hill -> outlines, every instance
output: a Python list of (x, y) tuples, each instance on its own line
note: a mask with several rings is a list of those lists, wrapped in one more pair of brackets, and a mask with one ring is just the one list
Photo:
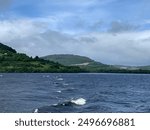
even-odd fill
[(1, 43), (0, 44), (0, 72), (86, 72), (80, 68), (76, 66), (65, 66), (58, 63), (52, 62), (54, 61), (49, 61), (42, 59), (37, 56), (34, 58), (28, 56), (25, 54), (19, 53), (18, 54), (16, 50)]
[(111, 73), (150, 73), (150, 66), (141, 66), (135, 67), (127, 66), (123, 66), (115, 65), (117, 66), (103, 64), (99, 62), (97, 62), (87, 57), (75, 55), (67, 55), (69, 54), (63, 55), (51, 55), (40, 58), (37, 56), (34, 58), (30, 57), (25, 54), (21, 53), (16, 53), (18, 52), (14, 49), (1, 43), (0, 44), (0, 73), (5, 72), (26, 72), (32, 73), (30, 72), (47, 73), (68, 73), (87, 72), (91, 72), (100, 73), (104, 72)]
[(57, 55), (50, 55), (43, 57), (42, 58), (46, 60), (50, 60), (56, 62), (58, 62), (64, 65), (70, 66), (73, 65), (73, 66), (76, 65), (83, 65), (81, 64), (85, 65), (84, 64), (86, 65), (86, 63), (89, 64), (94, 62), (95, 61), (87, 57), (83, 56), (74, 55), (68, 54), (57, 54), (59, 55), (55, 54)]
[(87, 57), (83, 56), (74, 55), (66, 54), (59, 54), (55, 55), (49, 55), (44, 57), (40, 57), (46, 60), (48, 60), (60, 63), (61, 64), (68, 66), (77, 66), (81, 68), (82, 69), (86, 70), (88, 72), (98, 72), (102, 73), (100, 72), (115, 73), (150, 73), (150, 66), (137, 66), (139, 67), (133, 66), (135, 67), (131, 66), (127, 66), (115, 65), (108, 65), (98, 62), (95, 61)]
[(109, 72), (117, 70), (118, 68), (114, 66), (110, 65), (103, 64), (99, 62), (97, 62), (87, 57), (83, 56), (76, 55), (66, 54), (59, 54), (55, 55), (49, 55), (44, 57), (40, 57), (46, 60), (48, 60), (60, 63), (61, 64), (68, 66), (77, 66), (83, 69), (84, 69), (89, 72), (107, 72), (107, 71)]

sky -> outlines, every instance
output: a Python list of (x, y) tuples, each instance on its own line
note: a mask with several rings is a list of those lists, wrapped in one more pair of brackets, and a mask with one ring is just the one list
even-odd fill
[(0, 0), (0, 42), (12, 47), (20, 53), (25, 53), (30, 56), (42, 56), (54, 54), (72, 54), (86, 56), (91, 58), (95, 60), (106, 64), (119, 65), (129, 65), (133, 66), (142, 65), (150, 65), (150, 0)]

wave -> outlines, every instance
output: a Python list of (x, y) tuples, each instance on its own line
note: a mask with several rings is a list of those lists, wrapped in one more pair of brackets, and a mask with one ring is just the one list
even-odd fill
[(63, 81), (63, 78), (57, 78), (58, 81)]
[(39, 109), (38, 111), (38, 108), (34, 110), (34, 113), (38, 113)]
[(64, 86), (68, 86), (70, 84), (67, 83), (63, 83)]
[(60, 93), (63, 91), (59, 90), (55, 92)]
[(52, 83), (55, 85), (60, 85), (65, 86), (69, 86), (69, 84), (67, 83), (55, 82)]
[(51, 76), (49, 75), (43, 75), (43, 78), (49, 78)]
[(72, 87), (73, 88), (66, 88), (59, 90), (55, 91), (58, 93), (66, 92), (64, 93), (66, 93), (75, 91), (76, 89)]
[(78, 98), (80, 99), (72, 100), (71, 101), (71, 102), (77, 105), (85, 105), (86, 104), (86, 100), (83, 98)]
[(62, 89), (63, 92), (72, 92), (78, 89), (71, 87), (69, 88)]
[(68, 106), (81, 105), (85, 105), (86, 104), (86, 100), (83, 98), (80, 98), (76, 99), (72, 99), (69, 101), (65, 101), (61, 103), (51, 105), (54, 106)]
[(34, 113), (48, 113), (46, 112), (51, 113), (64, 112), (68, 112), (72, 111), (76, 109), (80, 109), (81, 108), (76, 106), (82, 106), (86, 104), (86, 99), (82, 98), (77, 98), (79, 99), (72, 99), (67, 101), (61, 102), (57, 104), (54, 104), (52, 105), (39, 108), (36, 108), (34, 111)]

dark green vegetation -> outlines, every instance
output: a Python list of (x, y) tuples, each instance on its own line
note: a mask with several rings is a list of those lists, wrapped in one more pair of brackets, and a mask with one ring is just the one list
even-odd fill
[(46, 60), (50, 60), (55, 62), (59, 62), (61, 64), (68, 66), (79, 64), (86, 63), (90, 63), (94, 62), (94, 61), (87, 57), (75, 55), (67, 54), (54, 54), (56, 55), (51, 55), (43, 57), (42, 58)]
[(0, 44), (0, 72), (56, 72), (54, 73), (61, 72), (66, 72), (64, 73), (71, 72), (86, 72), (80, 68), (76, 66), (65, 66), (58, 63), (52, 62), (54, 61), (49, 61), (42, 59), (37, 56), (34, 58), (30, 57), (25, 54), (21, 54), (16, 52), (16, 50), (12, 49), (12, 48), (5, 45), (1, 43)]
[(80, 56), (74, 55), (51, 55), (40, 58), (37, 56), (34, 58), (27, 56), (26, 54), (18, 53), (13, 49), (1, 43), (0, 44), (0, 72), (27, 72), (32, 73), (30, 72), (49, 73), (72, 73), (85, 72), (112, 73), (150, 73), (150, 66), (133, 67), (129, 66), (116, 66), (103, 64), (99, 62), (97, 62), (87, 57)]
[(150, 73), (150, 66), (142, 67), (143, 66), (139, 67), (125, 66), (119, 66), (109, 65), (103, 64), (99, 62), (97, 62), (87, 57), (75, 55), (64, 54), (61, 54), (57, 55), (49, 55), (41, 58), (43, 58), (43, 59), (52, 61), (57, 62), (64, 65), (69, 66), (77, 66), (81, 68), (82, 69), (86, 70), (88, 72), (99, 72), (103, 73), (101, 72), (110, 73)]
[(108, 71), (118, 69), (115, 67), (110, 65), (106, 65), (99, 62), (97, 62), (87, 57), (75, 55), (63, 54), (61, 55), (51, 55), (43, 57), (42, 58), (46, 60), (57, 62), (64, 65), (69, 66), (77, 66), (89, 72), (106, 72)]

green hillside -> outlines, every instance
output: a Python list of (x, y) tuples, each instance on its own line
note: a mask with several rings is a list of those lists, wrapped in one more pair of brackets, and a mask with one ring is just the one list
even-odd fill
[(78, 64), (89, 63), (93, 63), (94, 61), (87, 57), (75, 55), (67, 54), (59, 54), (61, 55), (57, 54), (59, 55), (51, 55), (43, 57), (42, 58), (46, 60), (51, 60), (52, 61), (61, 63), (61, 64), (69, 66)]
[(38, 72), (49, 73), (47, 72), (54, 73), (68, 73), (87, 72), (95, 72), (100, 73), (104, 72), (109, 73), (150, 73), (150, 66), (133, 67), (129, 66), (117, 66), (103, 64), (99, 62), (97, 62), (87, 57), (74, 55), (51, 55), (44, 57), (40, 58), (37, 56), (34, 58), (27, 56), (26, 54), (18, 53), (12, 48), (0, 43), (0, 73), (3, 72), (30, 72), (28, 73), (34, 72)]
[(42, 59), (37, 56), (34, 58), (30, 57), (25, 54), (17, 53), (16, 50), (12, 49), (12, 48), (5, 45), (1, 43), (0, 44), (0, 72), (83, 72), (85, 71), (78, 67), (66, 66), (62, 65), (58, 63), (52, 62), (54, 61), (49, 61)]
[(150, 70), (150, 66), (141, 66), (140, 69), (146, 70)]
[(103, 73), (101, 72), (114, 73), (150, 73), (150, 66), (146, 66), (136, 67), (128, 66), (112, 65), (108, 65), (98, 62), (95, 61), (87, 57), (75, 55), (65, 54), (59, 54), (55, 55), (49, 55), (41, 58), (43, 58), (43, 59), (52, 61), (57, 62), (64, 65), (69, 66), (77, 66), (81, 68), (82, 69), (86, 70), (88, 72), (98, 72)]
[(87, 57), (83, 56), (74, 55), (66, 54), (60, 54), (56, 55), (49, 55), (41, 58), (43, 58), (43, 59), (52, 61), (57, 62), (64, 65), (71, 66), (77, 66), (81, 68), (87, 70), (85, 71), (94, 72), (100, 72), (115, 71), (117, 69), (118, 71), (118, 68), (115, 67), (110, 65), (103, 64), (99, 62), (97, 62)]

